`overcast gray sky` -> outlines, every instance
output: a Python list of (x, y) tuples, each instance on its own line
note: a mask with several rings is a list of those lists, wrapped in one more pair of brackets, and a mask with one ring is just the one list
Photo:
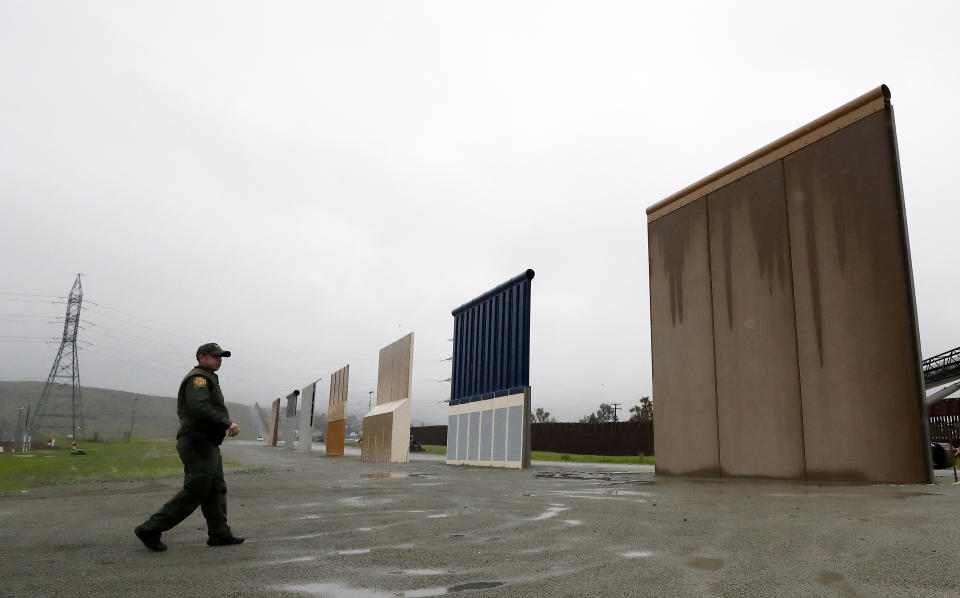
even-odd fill
[(573, 421), (606, 401), (631, 406), (651, 390), (645, 207), (884, 82), (890, 86), (895, 109), (924, 357), (960, 345), (956, 251), (957, 100), (960, 92), (957, 2), (805, 2), (490, 2), (49, 2), (0, 0), (0, 380), (45, 380), (57, 351), (65, 305), (54, 302), (82, 271), (85, 302), (80, 368), (83, 385), (173, 396), (198, 344), (215, 340), (234, 352), (220, 372), (227, 400), (264, 404), (319, 377), (323, 404), (330, 373), (350, 363), (350, 413), (365, 413), (369, 391), (375, 390), (378, 349), (414, 330), (413, 423), (445, 421), (453, 308), (528, 268), (533, 268), (531, 384), (534, 405)]

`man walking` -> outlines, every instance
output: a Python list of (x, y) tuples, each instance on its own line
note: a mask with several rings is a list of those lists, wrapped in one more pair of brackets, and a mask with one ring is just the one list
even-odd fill
[(222, 358), (231, 356), (230, 351), (225, 351), (217, 343), (206, 343), (196, 350), (197, 366), (188, 373), (180, 384), (177, 401), (177, 412), (180, 422), (177, 438), (177, 451), (184, 466), (184, 487), (157, 512), (134, 530), (135, 534), (147, 548), (153, 551), (163, 551), (168, 547), (160, 540), (161, 534), (177, 525), (199, 506), (207, 523), (208, 533), (207, 546), (223, 546), (243, 543), (245, 538), (234, 536), (227, 522), (226, 485), (224, 479), (219, 447), (226, 435), (235, 436), (239, 433), (238, 425), (230, 420), (216, 373), (222, 362)]

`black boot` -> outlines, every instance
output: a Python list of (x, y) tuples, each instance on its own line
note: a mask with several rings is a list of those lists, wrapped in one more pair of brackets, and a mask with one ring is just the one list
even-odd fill
[(141, 526), (137, 526), (134, 531), (135, 534), (149, 550), (158, 552), (167, 550), (166, 544), (161, 541), (161, 533), (157, 532), (150, 532), (143, 530)]

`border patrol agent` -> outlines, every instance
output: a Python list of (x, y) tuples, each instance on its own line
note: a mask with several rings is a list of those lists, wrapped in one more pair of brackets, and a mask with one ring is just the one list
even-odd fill
[(241, 544), (245, 538), (234, 536), (227, 522), (226, 488), (219, 447), (225, 436), (236, 436), (239, 432), (239, 426), (230, 420), (216, 372), (220, 368), (223, 357), (230, 357), (232, 352), (224, 350), (216, 343), (206, 343), (197, 349), (197, 367), (188, 372), (180, 384), (177, 401), (177, 412), (180, 422), (177, 438), (177, 451), (184, 466), (184, 487), (157, 512), (134, 530), (135, 534), (147, 548), (153, 551), (163, 551), (168, 547), (160, 540), (161, 534), (179, 524), (199, 506), (207, 523), (209, 547)]

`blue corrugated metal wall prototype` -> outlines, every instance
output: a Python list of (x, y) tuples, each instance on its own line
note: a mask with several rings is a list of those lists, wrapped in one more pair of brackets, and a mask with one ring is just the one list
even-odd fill
[(450, 405), (486, 399), (522, 391), (522, 387), (529, 386), (530, 293), (533, 270), (526, 271), (454, 310), (454, 342)]

